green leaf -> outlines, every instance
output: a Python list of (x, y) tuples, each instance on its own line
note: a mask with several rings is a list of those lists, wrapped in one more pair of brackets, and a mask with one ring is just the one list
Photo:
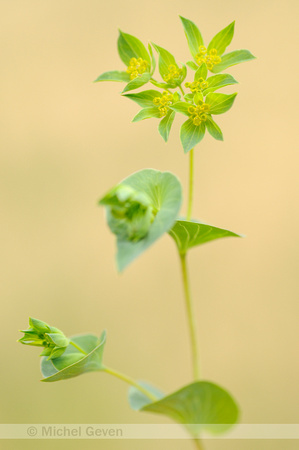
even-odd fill
[(208, 72), (207, 66), (204, 62), (196, 71), (195, 75), (194, 80), (197, 81), (201, 78), (204, 78), (206, 80)]
[(227, 74), (218, 74), (220, 75), (215, 75), (207, 79), (208, 85), (207, 90), (206, 88), (203, 92), (204, 97), (205, 96), (209, 93), (229, 85), (238, 84), (238, 82), (231, 75)]
[(154, 54), (150, 43), (149, 42), (148, 47), (151, 59), (151, 74), (152, 76), (155, 71), (156, 66), (156, 62)]
[(206, 98), (206, 103), (210, 105), (210, 114), (220, 114), (224, 113), (229, 110), (232, 106), (236, 97), (237, 93), (232, 94), (230, 95), (218, 93), (209, 93)]
[(189, 116), (190, 116), (190, 113), (188, 111), (190, 104), (186, 102), (179, 101), (171, 105), (170, 106), (170, 107), (173, 111), (184, 114), (184, 115)]
[(166, 143), (168, 140), (168, 139), (172, 124), (174, 120), (175, 114), (175, 112), (171, 110), (169, 110), (164, 118), (160, 121), (159, 125), (158, 130), (160, 134)]
[(154, 98), (161, 97), (161, 92), (160, 92), (156, 90), (147, 90), (134, 94), (125, 94), (124, 97), (126, 97), (134, 101), (140, 106), (144, 108), (151, 107), (153, 107), (153, 102)]
[(146, 72), (139, 76), (138, 76), (129, 82), (125, 87), (122, 92), (123, 93), (133, 90), (137, 89), (142, 86), (146, 84), (150, 79), (151, 77), (150, 73)]
[(192, 119), (189, 119), (185, 122), (184, 122), (181, 128), (180, 133), (180, 137), (183, 148), (185, 153), (188, 153), (197, 144), (203, 139), (205, 132), (205, 123), (203, 122), (198, 126), (194, 125)]
[(234, 34), (234, 29), (235, 21), (232, 22), (232, 23), (215, 35), (216, 36), (212, 39), (207, 48), (208, 52), (212, 49), (216, 49), (219, 55), (221, 56), (224, 52), (227, 46), (230, 44)]
[(253, 55), (252, 55), (250, 51), (243, 49), (241, 50), (237, 50), (226, 54), (221, 57), (221, 61), (220, 63), (215, 65), (212, 70), (213, 73), (217, 73), (221, 72), (229, 67), (233, 66), (240, 63), (252, 60), (257, 58)]
[[(131, 406), (135, 409), (139, 406), (139, 410), (143, 412), (150, 412), (164, 415), (185, 426), (193, 436), (197, 436), (203, 431), (207, 431), (215, 436), (228, 430), (237, 422), (239, 414), (238, 407), (235, 401), (228, 392), (219, 386), (213, 383), (205, 381), (197, 381), (155, 402), (150, 402), (148, 398), (142, 394), (138, 394), (138, 398), (136, 401), (136, 389), (131, 387), (129, 393)], [(143, 403), (140, 397), (143, 396)]]
[(199, 47), (203, 45), (203, 39), (201, 34), (199, 30), (195, 24), (192, 21), (180, 16), (184, 29), (190, 51), (193, 57), (195, 58), (199, 51)]
[(186, 64), (187, 66), (191, 68), (191, 69), (196, 71), (198, 69), (198, 65), (194, 62), (192, 61), (188, 61)]
[(42, 358), (41, 366), (41, 370), (44, 377), (42, 381), (47, 382), (51, 382), (63, 380), (75, 377), (87, 372), (98, 371), (104, 368), (102, 364), (103, 352), (106, 339), (106, 332), (103, 332), (100, 338), (90, 334), (74, 336), (69, 339), (84, 350), (87, 354), (85, 355), (70, 344), (62, 356), (54, 359), (55, 360), (49, 360), (45, 357)]
[(100, 75), (94, 82), (107, 81), (126, 82), (130, 82), (130, 76), (127, 72), (123, 71), (109, 71)]
[(151, 60), (149, 55), (145, 47), (141, 41), (135, 37), (129, 34), (124, 33), (119, 30), (118, 47), (119, 56), (124, 63), (128, 66), (132, 57), (137, 58), (141, 57), (144, 60), (151, 64)]
[[(169, 73), (169, 66), (172, 65), (176, 66), (178, 69), (178, 66), (173, 55), (170, 52), (163, 48), (153, 43), (152, 44), (153, 46), (159, 55), (159, 71), (162, 78)], [(169, 83), (170, 86), (174, 86), (172, 85), (176, 83)]]
[(172, 228), (169, 232), (170, 236), (174, 239), (177, 245), (180, 254), (184, 255), (189, 249), (206, 243), (218, 239), (228, 237), (244, 237), (241, 235), (228, 230), (216, 227), (194, 220), (189, 221), (185, 220), (177, 220)]
[(207, 129), (211, 136), (215, 138), (216, 140), (223, 141), (223, 136), (222, 132), (220, 128), (212, 118), (212, 117), (208, 115), (207, 118), (206, 125)]
[(69, 343), (69, 341), (64, 335), (56, 333), (48, 333), (45, 335), (49, 338), (50, 342), (56, 346), (61, 347), (67, 347)]
[(133, 118), (132, 122), (136, 122), (150, 118), (160, 118), (160, 112), (158, 108), (156, 107), (148, 107), (150, 108), (145, 108), (138, 112), (136, 116)]
[[(129, 395), (128, 397), (129, 403), (132, 409), (136, 411), (140, 410), (151, 401), (148, 397), (139, 390), (137, 388), (131, 387), (129, 389)], [(157, 388), (146, 382), (140, 381), (137, 383), (139, 384), (159, 399), (164, 398), (165, 394)]]
[(153, 85), (162, 89), (167, 89), (172, 88), (174, 87), (170, 84), (162, 82), (159, 82), (155, 80), (151, 79), (151, 84), (153, 84)]
[(169, 231), (176, 219), (182, 202), (182, 192), (181, 185), (176, 176), (169, 172), (162, 172), (152, 169), (145, 169), (131, 175), (120, 183), (123, 186), (129, 186), (137, 191), (146, 195), (150, 198), (153, 209), (157, 211), (154, 220), (151, 224), (147, 235), (142, 239), (138, 241), (133, 241), (117, 238), (117, 265), (119, 272), (124, 269), (134, 260), (146, 250), (164, 234)]

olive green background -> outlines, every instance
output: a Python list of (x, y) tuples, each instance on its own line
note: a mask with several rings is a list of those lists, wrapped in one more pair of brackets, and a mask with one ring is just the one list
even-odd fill
[[(93, 80), (103, 71), (124, 68), (116, 52), (117, 27), (137, 36), (144, 42), (150, 39), (173, 52), (179, 62), (191, 59), (178, 14), (188, 17), (197, 23), (207, 41), (230, 22), (236, 20), (235, 36), (229, 50), (248, 48), (259, 59), (232, 68), (228, 71), (239, 80), (237, 99), (232, 110), (217, 119), (226, 140), (220, 143), (207, 136), (196, 150), (194, 218), (247, 235), (246, 239), (227, 239), (194, 249), (190, 254), (190, 271), (199, 329), (202, 376), (229, 389), (242, 406), (242, 423), (299, 423), (298, 303), (298, 144), (297, 97), (298, 48), (296, 44), (298, 1), (173, 0), (47, 1), (1, 0), (0, 20), (1, 69), (0, 74), (1, 108), (0, 204), (1, 212), (1, 399), (0, 422), (5, 423), (164, 423), (164, 418), (132, 412), (126, 402), (127, 386), (107, 375), (92, 373), (64, 383), (40, 384), (39, 349), (17, 345), (18, 329), (25, 328), (30, 314), (62, 329), (67, 334), (108, 331), (105, 359), (106, 363), (139, 379), (148, 379), (168, 393), (191, 380), (190, 354), (178, 260), (173, 242), (167, 235), (121, 275), (117, 274), (114, 262), (115, 242), (105, 223), (103, 211), (96, 204), (98, 198), (117, 182), (136, 170), (149, 167), (173, 171), (182, 181), (186, 198), (188, 162), (179, 142), (179, 127), (184, 119), (177, 115), (169, 142), (165, 144), (156, 130), (158, 122), (154, 119), (135, 124), (130, 123), (139, 106), (119, 96), (122, 85), (117, 83), (92, 84)], [(1, 441), (2, 449), (82, 449), (192, 449), (192, 442), (156, 441)], [(261, 441), (207, 441), (205, 450), (297, 449), (299, 442)]]

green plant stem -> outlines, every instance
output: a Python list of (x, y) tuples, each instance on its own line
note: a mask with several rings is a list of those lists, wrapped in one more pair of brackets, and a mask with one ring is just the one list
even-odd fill
[(87, 353), (79, 346), (72, 341), (70, 341), (70, 344), (82, 353), (86, 355), (89, 354)]
[(111, 375), (112, 375), (125, 382), (136, 388), (154, 402), (158, 400), (158, 398), (153, 394), (145, 388), (139, 384), (133, 379), (128, 376), (108, 367), (106, 367), (102, 370)]
[(185, 95), (185, 93), (182, 87), (181, 86), (180, 84), (179, 87), (179, 88), (183, 96)]
[(198, 450), (204, 450), (200, 440), (196, 438), (192, 441), (194, 441), (195, 445)]
[(193, 184), (194, 164), (194, 149), (191, 149), (189, 153), (189, 188), (188, 203), (187, 216), (187, 220), (190, 220), (191, 218), (192, 213), (193, 193)]
[(195, 319), (194, 308), (190, 292), (189, 280), (188, 275), (186, 260), (186, 254), (180, 254), (183, 282), (185, 298), (186, 307), (189, 329), (191, 346), (192, 358), (193, 374), (194, 380), (199, 380), (199, 364), (198, 349), (196, 327), (196, 323)]

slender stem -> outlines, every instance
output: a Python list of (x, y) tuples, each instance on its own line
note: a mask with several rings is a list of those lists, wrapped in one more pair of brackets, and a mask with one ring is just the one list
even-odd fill
[(133, 379), (128, 376), (121, 373), (113, 369), (106, 367), (102, 370), (109, 374), (114, 376), (136, 388), (154, 402), (158, 400), (158, 398), (153, 394), (145, 388), (139, 384)]
[(89, 354), (87, 353), (79, 346), (72, 341), (70, 341), (70, 344), (82, 353), (86, 355)]
[(192, 441), (194, 441), (195, 445), (198, 450), (203, 450), (203, 447), (200, 440), (196, 438)]
[(180, 254), (183, 281), (185, 298), (187, 314), (190, 335), (191, 347), (192, 354), (193, 376), (195, 380), (199, 380), (199, 364), (198, 349), (196, 328), (196, 324), (193, 303), (191, 298), (186, 260), (186, 254)]
[(190, 154), (189, 165), (189, 190), (188, 203), (187, 216), (187, 220), (190, 220), (191, 218), (192, 212), (193, 192), (193, 183), (194, 163), (194, 149), (191, 149), (189, 153)]
[(180, 84), (179, 86), (178, 86), (183, 96), (185, 95), (185, 93), (182, 87), (181, 86)]

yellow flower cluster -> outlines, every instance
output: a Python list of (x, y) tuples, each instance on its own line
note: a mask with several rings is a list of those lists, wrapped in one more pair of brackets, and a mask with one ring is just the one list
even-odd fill
[(201, 77), (200, 79), (191, 83), (187, 82), (185, 84), (186, 87), (190, 89), (192, 93), (195, 93), (205, 89), (208, 87), (208, 83), (205, 79)]
[(199, 126), (202, 122), (207, 120), (207, 114), (210, 110), (210, 106), (204, 102), (197, 106), (191, 106), (187, 109), (190, 115), (194, 125)]
[(221, 61), (221, 57), (216, 53), (218, 53), (216, 49), (211, 49), (208, 54), (207, 51), (206, 47), (200, 45), (199, 49), (199, 53), (195, 57), (198, 64), (206, 63), (208, 70), (212, 70), (215, 64), (219, 64)]
[(169, 109), (169, 105), (172, 103), (173, 99), (173, 95), (166, 91), (164, 91), (161, 97), (155, 97), (153, 101), (153, 102), (158, 108), (160, 112), (160, 117), (162, 117), (166, 115)]
[(149, 63), (141, 58), (137, 58), (139, 59), (133, 57), (133, 58), (130, 59), (130, 62), (126, 72), (129, 74), (130, 74), (130, 79), (132, 80), (134, 79), (145, 72), (147, 68), (148, 64)]
[(168, 68), (168, 73), (164, 75), (164, 81), (169, 82), (173, 82), (178, 79), (179, 79), (182, 74), (182, 69), (179, 69), (177, 66), (173, 65), (169, 65)]

